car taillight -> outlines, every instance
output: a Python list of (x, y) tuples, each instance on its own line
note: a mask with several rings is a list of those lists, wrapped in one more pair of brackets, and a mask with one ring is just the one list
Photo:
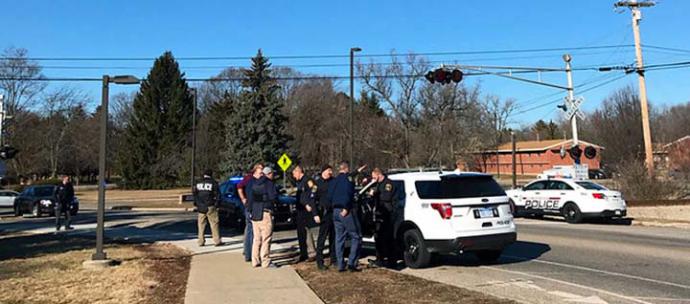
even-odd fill
[(452, 209), (452, 205), (449, 203), (431, 203), (431, 207), (439, 212), (440, 216), (444, 219), (449, 219), (453, 216)]
[(594, 193), (592, 194), (595, 199), (604, 199), (607, 197), (602, 193)]

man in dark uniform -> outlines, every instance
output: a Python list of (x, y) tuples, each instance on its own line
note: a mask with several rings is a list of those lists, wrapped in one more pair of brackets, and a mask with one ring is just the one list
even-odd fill
[(198, 246), (205, 246), (205, 230), (207, 221), (210, 223), (212, 236), (215, 246), (221, 246), (222, 245), (219, 229), (218, 209), (217, 208), (220, 201), (220, 193), (218, 183), (213, 179), (211, 170), (208, 169), (204, 171), (204, 175), (202, 180), (196, 183), (194, 190), (194, 205), (196, 206), (198, 214)]
[(72, 230), (71, 224), (71, 220), (70, 207), (74, 198), (74, 189), (70, 180), (70, 176), (64, 176), (62, 180), (62, 184), (60, 184), (57, 190), (57, 194), (58, 202), (54, 205), (55, 209), (56, 231), (59, 231), (61, 227), (61, 223), (62, 213), (65, 217), (65, 230)]
[(317, 267), (321, 270), (326, 270), (327, 268), (324, 264), (323, 252), (326, 240), (328, 238), (329, 246), (330, 263), (332, 264), (335, 259), (335, 236), (333, 220), (333, 208), (330, 201), (328, 199), (328, 189), (330, 181), (332, 180), (333, 170), (329, 164), (322, 167), (320, 175), (315, 178), (316, 188), (317, 186), (316, 195), (317, 208), (321, 219), (321, 223), (319, 227), (319, 231), (316, 248), (316, 257)]
[(314, 181), (310, 178), (305, 176), (303, 169), (300, 165), (295, 165), (292, 171), (292, 175), (296, 183), (297, 192), (296, 195), (297, 200), (296, 205), (296, 221), (297, 237), (300, 250), (299, 262), (303, 261), (313, 259), (315, 250), (313, 234), (311, 230), (321, 221), (315, 204), (315, 198), (318, 187)]
[(401, 221), (404, 210), (401, 204), (401, 194), (399, 190), (393, 182), (385, 176), (380, 168), (374, 168), (372, 171), (372, 180), (376, 182), (373, 191), (373, 197), (375, 201), (375, 208), (376, 226), (375, 235), (376, 261), (372, 261), (373, 266), (382, 267), (394, 267), (397, 263), (395, 236), (395, 232)]
[(349, 256), (347, 266), (347, 270), (354, 272), (361, 271), (357, 268), (359, 253), (361, 246), (361, 234), (358, 220), (354, 212), (354, 196), (355, 192), (353, 180), (350, 174), (349, 163), (343, 161), (339, 166), (339, 174), (329, 185), (328, 195), (333, 207), (333, 217), (336, 239), (336, 258), (339, 272), (344, 272), (346, 268), (344, 257), (345, 243), (349, 237), (351, 243)]

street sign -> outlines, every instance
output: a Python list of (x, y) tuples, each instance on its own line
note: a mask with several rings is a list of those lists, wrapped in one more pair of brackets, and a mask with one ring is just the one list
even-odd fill
[(579, 106), (581, 105), (583, 101), (583, 97), (578, 97), (572, 100), (567, 97), (565, 99), (567, 109), (565, 114), (567, 119), (570, 120), (575, 116), (576, 116), (581, 119), (585, 118), (584, 114), (579, 110)]
[(287, 153), (284, 153), (280, 158), (277, 163), (281, 169), (285, 172), (289, 168), (292, 163), (292, 162)]

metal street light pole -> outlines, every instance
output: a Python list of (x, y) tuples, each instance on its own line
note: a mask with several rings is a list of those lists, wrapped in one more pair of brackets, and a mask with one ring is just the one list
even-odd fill
[(197, 108), (198, 98), (197, 100), (198, 93), (197, 88), (190, 88), (190, 90), (194, 95), (193, 97), (194, 99), (192, 123), (193, 124), (192, 129), (192, 146), (191, 169), (191, 181), (190, 185), (193, 193), (194, 189), (195, 182), (196, 154), (196, 124)]
[(102, 82), (102, 98), (101, 109), (102, 113), (101, 117), (100, 136), (99, 159), (98, 203), (97, 210), (96, 248), (96, 252), (92, 256), (91, 261), (107, 261), (107, 256), (103, 249), (104, 237), (104, 221), (105, 199), (105, 184), (107, 137), (108, 118), (109, 98), (109, 83), (124, 84), (135, 84), (139, 83), (139, 79), (133, 76), (112, 76), (104, 75)]
[(354, 47), (350, 49), (350, 111), (349, 118), (350, 140), (349, 152), (350, 156), (350, 165), (354, 167), (354, 106), (355, 102), (354, 91), (354, 53), (362, 51), (362, 49), (358, 47)]

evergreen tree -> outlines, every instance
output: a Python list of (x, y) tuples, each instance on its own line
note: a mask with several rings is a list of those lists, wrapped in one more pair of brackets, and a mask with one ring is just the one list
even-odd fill
[(260, 50), (252, 60), (252, 67), (244, 72), (246, 78), (242, 82), (243, 89), (230, 114), (226, 121), (226, 159), (222, 167), (226, 173), (238, 170), (246, 171), (254, 162), (263, 161), (273, 166), (282, 153), (288, 151), (287, 143), (291, 140), (286, 133), (287, 118), (283, 112), (284, 101), (278, 94), (279, 87), (272, 76), (269, 61)]
[(126, 187), (144, 189), (173, 187), (186, 180), (184, 175), (189, 173), (186, 160), (189, 149), (188, 139), (190, 135), (192, 124), (193, 98), (178, 64), (170, 52), (166, 52), (156, 60), (146, 79), (142, 83), (141, 87), (133, 102), (133, 113), (125, 131), (125, 141), (129, 147), (120, 156)]

